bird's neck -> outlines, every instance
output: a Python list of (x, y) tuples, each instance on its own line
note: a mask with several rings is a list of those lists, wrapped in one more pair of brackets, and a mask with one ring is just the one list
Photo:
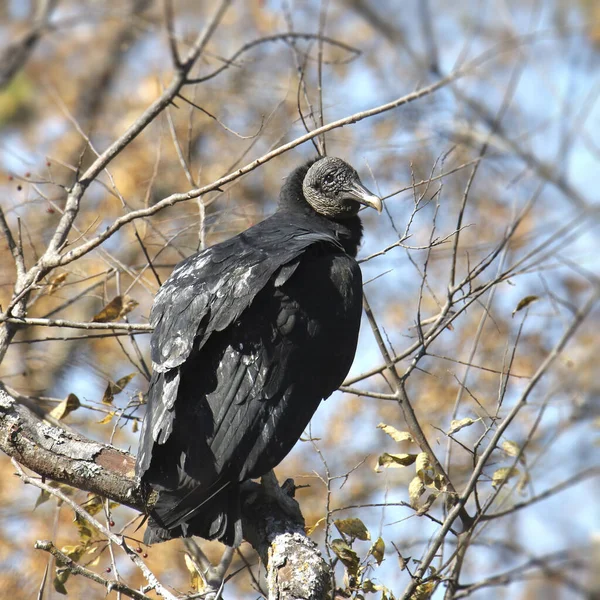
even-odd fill
[(358, 216), (335, 220), (319, 214), (305, 201), (302, 185), (307, 172), (310, 167), (317, 159), (316, 158), (308, 161), (296, 169), (285, 181), (280, 194), (278, 212), (287, 212), (303, 219), (308, 219), (312, 227), (333, 234), (350, 256), (355, 257), (357, 253), (362, 237), (362, 224)]
[(300, 202), (278, 207), (278, 213), (287, 222), (291, 222), (297, 220), (310, 229), (316, 231), (320, 231), (332, 235), (343, 247), (346, 253), (354, 258), (357, 254), (362, 239), (363, 231), (362, 222), (358, 216), (354, 216), (349, 218), (336, 220), (325, 217), (317, 213), (305, 202)]

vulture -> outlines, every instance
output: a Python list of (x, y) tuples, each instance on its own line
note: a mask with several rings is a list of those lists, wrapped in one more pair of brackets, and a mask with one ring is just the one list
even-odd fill
[(281, 462), (299, 439), (319, 405), (339, 387), (351, 367), (356, 349), (362, 309), (362, 277), (355, 258), (363, 232), (358, 212), (362, 204), (382, 211), (382, 201), (362, 184), (355, 169), (337, 157), (313, 159), (292, 171), (282, 186), (276, 213), (232, 238), (202, 250), (179, 263), (157, 293), (149, 318), (154, 330), (151, 339), (152, 373), (136, 468), (140, 480), (157, 493), (144, 538), (146, 544), (195, 535), (234, 546), (241, 544), (240, 486), (245, 480), (261, 477)]

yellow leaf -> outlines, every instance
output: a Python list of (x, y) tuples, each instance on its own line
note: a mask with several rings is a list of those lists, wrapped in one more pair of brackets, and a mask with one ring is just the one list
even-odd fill
[(408, 491), (409, 495), (409, 502), (411, 506), (415, 509), (419, 509), (419, 500), (420, 496), (424, 493), (425, 487), (420, 477), (416, 475), (411, 481), (409, 485)]
[(399, 431), (392, 426), (381, 423), (376, 426), (381, 429), (393, 439), (397, 442), (401, 442), (406, 441), (412, 442), (414, 441), (412, 437), (409, 432)]
[(62, 547), (61, 551), (70, 558), (75, 561), (78, 561), (85, 552), (86, 547), (79, 544), (77, 545), (67, 545)]
[(513, 467), (503, 467), (498, 469), (493, 473), (492, 478), (492, 487), (498, 487), (513, 477), (520, 474), (519, 470)]
[(94, 516), (100, 512), (103, 508), (104, 499), (96, 494), (91, 494), (86, 502), (82, 504), (82, 508), (84, 508), (88, 514)]
[(417, 455), (408, 453), (394, 454), (384, 453), (379, 456), (375, 468), (378, 473), (381, 467), (397, 468), (409, 466), (415, 462)]
[(524, 495), (525, 494), (527, 485), (530, 483), (530, 477), (528, 472), (524, 472), (519, 479), (518, 483), (517, 484), (517, 490), (520, 495)]
[(64, 282), (68, 276), (67, 271), (58, 275), (51, 279), (48, 285), (47, 290), (47, 295), (52, 295)]
[(458, 420), (452, 420), (450, 426), (450, 430), (448, 431), (448, 435), (454, 434), (463, 428), (468, 427), (480, 419), (475, 420), (469, 417)]
[(529, 295), (520, 300), (512, 314), (513, 317), (516, 313), (516, 312), (520, 311), (539, 299), (539, 297), (535, 295)]
[(334, 523), (339, 532), (353, 538), (365, 541), (371, 539), (369, 531), (361, 520), (357, 518), (349, 518), (347, 519), (343, 519), (335, 520)]
[(430, 582), (423, 583), (417, 586), (411, 597), (411, 600), (428, 600), (435, 589), (436, 581), (428, 581)]
[(438, 497), (438, 492), (434, 491), (428, 495), (424, 503), (420, 505), (417, 511), (416, 515), (421, 515), (426, 513)]
[(116, 413), (116, 411), (112, 411), (108, 413), (102, 420), (98, 421), (98, 424), (106, 424), (110, 422)]
[(432, 483), (433, 479), (435, 475), (435, 471), (431, 465), (429, 457), (427, 453), (422, 452), (417, 455), (416, 460), (416, 464), (415, 466), (417, 475), (421, 478), (422, 482), (426, 484)]
[(385, 544), (383, 539), (380, 536), (376, 541), (371, 547), (367, 555), (372, 555), (375, 559), (379, 566), (383, 560), (385, 551)]
[(309, 526), (305, 527), (306, 534), (310, 536), (317, 529), (321, 523), (325, 521), (327, 519), (324, 517), (322, 517), (315, 523), (311, 526)]
[[(506, 440), (501, 443), (500, 447), (508, 456), (515, 457), (519, 456), (521, 449), (519, 445), (515, 441)], [(525, 464), (525, 455), (521, 454), (519, 461), (521, 464)]]
[(75, 515), (74, 521), (78, 530), (80, 540), (80, 544), (86, 549), (87, 545), (91, 540), (97, 533), (94, 527), (83, 517), (77, 513)]
[[(100, 560), (100, 554), (98, 554), (91, 562), (87, 563), (86, 564), (87, 567), (97, 566), (99, 564)], [(93, 549), (94, 551), (96, 550), (94, 549)]]
[(50, 411), (49, 416), (54, 418), (58, 420), (64, 419), (67, 415), (81, 406), (80, 402), (78, 398), (75, 394), (70, 393), (65, 400), (61, 401), (55, 408)]
[(187, 552), (184, 556), (185, 564), (190, 574), (191, 582), (191, 586), (193, 590), (197, 592), (201, 592), (205, 587), (205, 583), (203, 579), (198, 572), (194, 563), (194, 562), (190, 556)]

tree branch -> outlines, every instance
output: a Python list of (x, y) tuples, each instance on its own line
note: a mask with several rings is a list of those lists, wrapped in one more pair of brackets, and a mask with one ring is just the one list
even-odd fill
[[(135, 476), (135, 457), (116, 448), (51, 425), (41, 419), (29, 408), (23, 404), (22, 399), (0, 382), (0, 450), (43, 477), (91, 492), (145, 513), (149, 496)], [(242, 489), (242, 510), (244, 537), (258, 553), (267, 568), (270, 593), (272, 598), (291, 598), (319, 600), (326, 597), (331, 578), (328, 566), (321, 556), (316, 544), (305, 535), (303, 518), (290, 516), (271, 494), (267, 494), (262, 485), (254, 482), (247, 482)], [(293, 496), (294, 486), (287, 481), (283, 486), (283, 492)], [(46, 541), (40, 548), (55, 554)], [(41, 488), (42, 481), (29, 481)]]

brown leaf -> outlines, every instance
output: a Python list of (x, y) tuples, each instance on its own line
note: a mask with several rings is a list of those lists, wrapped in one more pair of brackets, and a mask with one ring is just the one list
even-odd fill
[(47, 294), (52, 295), (65, 281), (69, 274), (67, 271), (58, 275), (51, 279), (47, 287)]
[(119, 316), (123, 308), (123, 301), (122, 296), (118, 295), (110, 301), (107, 305), (102, 308), (102, 310), (93, 317), (92, 322), (96, 322), (100, 323), (109, 322), (116, 320)]
[(513, 316), (518, 312), (524, 308), (525, 308), (531, 304), (539, 299), (539, 297), (535, 295), (529, 295), (520, 300), (515, 309), (512, 313), (512, 317)]
[(357, 518), (349, 518), (347, 519), (343, 519), (335, 520), (334, 523), (339, 532), (353, 538), (365, 541), (371, 539), (369, 531), (361, 520)]
[(49, 416), (54, 418), (58, 420), (62, 420), (69, 414), (81, 406), (80, 402), (78, 398), (74, 393), (70, 393), (65, 400), (61, 401), (57, 406), (50, 411)]
[(137, 373), (131, 373), (123, 377), (122, 377), (114, 383), (108, 383), (102, 398), (102, 402), (105, 404), (112, 404), (115, 395), (119, 394), (126, 386)]

